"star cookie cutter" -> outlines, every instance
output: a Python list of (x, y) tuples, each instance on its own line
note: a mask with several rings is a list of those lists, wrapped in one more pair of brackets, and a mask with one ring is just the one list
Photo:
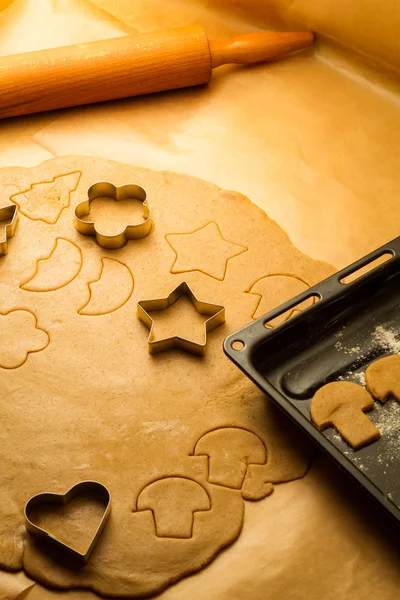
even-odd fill
[[(150, 355), (175, 348), (179, 348), (197, 355), (203, 356), (205, 353), (208, 333), (220, 325), (225, 322), (225, 308), (219, 305), (198, 300), (186, 282), (182, 282), (165, 298), (139, 301), (137, 305), (137, 313), (138, 317), (147, 327), (150, 331), (148, 339), (148, 347)], [(199, 314), (210, 316), (204, 323), (205, 341), (201, 344), (192, 340), (178, 336), (174, 336), (158, 340), (154, 340), (154, 321), (148, 312), (165, 310), (176, 302), (183, 295), (187, 296), (190, 300)]]
[[(86, 564), (105, 526), (111, 510), (111, 495), (108, 489), (102, 484), (96, 481), (89, 480), (80, 482), (76, 484), (63, 494), (48, 492), (40, 493), (30, 498), (26, 504), (24, 512), (25, 516), (26, 528), (31, 535), (51, 543), (52, 546), (57, 548), (64, 556), (75, 561), (82, 565)], [(72, 499), (87, 492), (93, 492), (104, 501), (105, 509), (101, 520), (86, 551), (83, 553), (64, 542), (31, 521), (30, 515), (35, 508), (44, 504), (65, 505), (69, 503)]]
[[(150, 233), (153, 223), (150, 209), (147, 203), (147, 195), (145, 190), (141, 186), (130, 184), (117, 187), (110, 183), (106, 182), (99, 182), (92, 185), (88, 190), (88, 198), (78, 203), (75, 208), (74, 215), (74, 220), (75, 226), (81, 234), (95, 237), (98, 244), (103, 247), (109, 249), (118, 249), (124, 246), (129, 240), (142, 238), (146, 236)], [(105, 197), (110, 198), (116, 201), (129, 199), (140, 200), (143, 205), (143, 222), (136, 224), (128, 225), (120, 232), (114, 235), (106, 235), (98, 231), (94, 222), (81, 220), (90, 213), (90, 206), (92, 201), (100, 197)]]
[(5, 227), (3, 236), (0, 240), (0, 256), (8, 254), (8, 240), (14, 236), (16, 226), (18, 218), (18, 208), (16, 204), (12, 204), (0, 208), (0, 223), (6, 221), (11, 221)]

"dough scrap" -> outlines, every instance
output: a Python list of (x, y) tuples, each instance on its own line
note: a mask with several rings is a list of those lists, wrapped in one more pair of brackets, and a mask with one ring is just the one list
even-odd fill
[(400, 402), (400, 354), (383, 357), (369, 365), (366, 371), (366, 385), (371, 394), (378, 400), (383, 403), (389, 398), (392, 397)]
[(363, 387), (351, 382), (332, 382), (325, 385), (316, 392), (311, 403), (311, 416), (314, 423), (320, 430), (330, 426), (334, 426), (344, 439), (354, 448), (358, 448), (374, 441), (380, 437), (380, 432), (363, 412), (374, 408), (374, 402), (372, 396)]
[[(90, 589), (106, 596), (138, 597), (157, 593), (185, 576), (204, 568), (222, 549), (232, 543), (241, 531), (246, 503), (242, 496), (259, 499), (272, 491), (271, 484), (303, 477), (310, 458), (309, 446), (299, 432), (223, 354), (222, 343), (226, 335), (251, 321), (255, 299), (245, 291), (268, 270), (275, 273), (290, 273), (312, 285), (333, 273), (333, 268), (306, 257), (293, 247), (287, 235), (246, 197), (192, 177), (141, 169), (107, 160), (82, 157), (54, 158), (34, 168), (0, 168), (0, 189), (27, 189), (37, 182), (47, 182), (64, 173), (82, 173), (69, 208), (65, 207), (54, 226), (22, 216), (12, 249), (0, 270), (0, 313), (23, 308), (32, 312), (51, 340), (45, 351), (32, 354), (20, 368), (0, 370), (0, 407), (2, 468), (0, 475), (0, 564), (7, 569), (23, 569), (31, 578), (51, 587)], [(89, 479), (100, 481), (111, 491), (112, 507), (108, 523), (86, 567), (78, 570), (67, 569), (39, 550), (29, 536), (21, 538), (24, 505), (29, 497), (44, 491), (63, 492), (77, 482)], [(135, 315), (139, 299), (166, 297), (183, 280), (204, 300), (226, 306), (226, 323), (212, 332), (204, 359), (175, 349), (152, 357), (147, 350), (148, 331)], [(99, 247), (94, 240), (80, 235), (73, 226), (74, 204), (84, 198), (90, 185), (102, 179), (121, 185), (134, 182), (145, 188), (156, 225), (151, 235), (114, 251)], [(249, 464), (242, 491), (236, 481), (229, 487), (208, 482), (208, 456), (192, 454), (197, 440), (218, 428), (241, 428), (258, 437), (266, 447), (266, 464)], [(197, 231), (207, 222), (216, 222), (226, 240), (248, 250), (228, 260), (223, 274), (220, 270), (221, 256), (206, 246), (198, 261), (206, 268), (182, 273), (171, 273), (174, 254), (166, 238), (170, 234)], [(67, 239), (82, 252), (82, 267), (73, 282), (47, 293), (20, 288), (32, 275), (33, 260), (47, 255), (59, 237)], [(115, 259), (127, 266), (135, 281), (131, 298), (109, 313), (108, 294), (94, 316), (78, 314), (88, 299), (88, 283), (98, 280), (101, 259)], [(210, 503), (189, 499), (193, 487), (185, 484), (174, 510), (187, 510), (191, 500), (190, 527), (176, 518), (158, 521), (158, 537), (152, 510), (134, 510), (141, 491), (154, 482), (166, 481), (177, 491), (176, 477), (193, 481), (196, 490), (203, 489)], [(283, 300), (277, 287), (270, 300), (277, 305)], [(239, 450), (254, 452), (254, 438), (250, 435), (250, 446)], [(236, 457), (236, 448), (229, 447), (230, 456)], [(226, 474), (219, 472), (221, 482), (226, 483)], [(263, 463), (264, 455), (256, 456), (257, 463)], [(9, 194), (3, 194), (4, 203), (9, 203)]]

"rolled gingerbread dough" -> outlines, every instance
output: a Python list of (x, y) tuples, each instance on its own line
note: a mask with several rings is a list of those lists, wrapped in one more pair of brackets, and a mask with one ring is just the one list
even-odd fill
[[(2, 391), (0, 445), (2, 460), (0, 495), (0, 563), (5, 569), (24, 569), (30, 577), (51, 587), (91, 589), (103, 595), (133, 597), (153, 594), (210, 562), (222, 548), (232, 543), (241, 531), (246, 501), (262, 499), (272, 492), (273, 484), (302, 477), (308, 466), (309, 448), (295, 428), (273, 408), (265, 397), (222, 353), (223, 337), (251, 320), (261, 299), (247, 292), (264, 277), (285, 273), (311, 285), (332, 273), (332, 269), (299, 253), (284, 232), (244, 196), (190, 177), (135, 168), (107, 160), (71, 157), (50, 160), (35, 168), (8, 168), (0, 171), (0, 186), (3, 205), (15, 201), (21, 208), (18, 226), (7, 256), (0, 259), (1, 312), (7, 334), (0, 349), (0, 384)], [(81, 480), (94, 479), (107, 486), (113, 499), (109, 521), (86, 567), (75, 570), (65, 566), (37, 547), (24, 528), (23, 508), (30, 496), (47, 491), (62, 493)], [(135, 316), (138, 300), (166, 297), (182, 281), (187, 281), (198, 299), (226, 307), (226, 323), (208, 334), (205, 358), (175, 350), (150, 357), (147, 347), (148, 330)], [(114, 251), (99, 247), (94, 238), (80, 235), (73, 225), (73, 207), (84, 198), (90, 184), (107, 180), (115, 185), (138, 184), (146, 189), (155, 229), (146, 237)], [(187, 301), (155, 316), (157, 335), (185, 335), (199, 340), (204, 333), (202, 318)], [(42, 516), (41, 521), (53, 533), (79, 546), (95, 525), (87, 518), (88, 506), (77, 501), (70, 523), (67, 511)], [(100, 197), (96, 210), (113, 221), (137, 219), (137, 212), (131, 213)], [(268, 302), (277, 305), (284, 299), (276, 286)]]

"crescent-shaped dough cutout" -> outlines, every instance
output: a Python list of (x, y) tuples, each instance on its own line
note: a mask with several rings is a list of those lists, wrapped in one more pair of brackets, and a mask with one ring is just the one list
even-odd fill
[(21, 284), (21, 289), (34, 292), (47, 292), (57, 290), (67, 285), (76, 278), (82, 267), (82, 254), (80, 249), (72, 242), (59, 236), (56, 240), (54, 248), (48, 256), (37, 260), (35, 272), (25, 283)]
[(134, 285), (134, 281), (133, 276), (129, 268), (123, 263), (115, 259), (107, 258), (103, 258), (101, 270), (99, 278), (89, 283), (89, 298), (85, 305), (77, 312), (82, 315), (95, 316), (108, 314), (117, 310), (123, 306), (129, 299), (133, 293)]

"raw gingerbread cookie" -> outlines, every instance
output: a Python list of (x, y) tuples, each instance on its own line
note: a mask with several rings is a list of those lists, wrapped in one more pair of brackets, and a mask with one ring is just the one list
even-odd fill
[(364, 411), (372, 410), (374, 406), (373, 398), (362, 386), (349, 382), (332, 382), (319, 389), (314, 396), (311, 403), (311, 418), (320, 430), (330, 426), (334, 426), (344, 439), (354, 448), (359, 448), (379, 438), (380, 432), (364, 413)]
[[(266, 398), (223, 354), (222, 345), (225, 336), (253, 319), (255, 297), (245, 292), (268, 274), (289, 273), (312, 285), (334, 272), (329, 266), (313, 261), (296, 250), (285, 233), (245, 197), (191, 177), (151, 171), (100, 159), (70, 157), (53, 159), (35, 168), (9, 168), (0, 170), (0, 188), (4, 205), (13, 197), (24, 207), (7, 256), (0, 258), (0, 313), (5, 316), (8, 335), (0, 352), (1, 391), (0, 562), (6, 569), (24, 569), (30, 577), (54, 588), (88, 588), (105, 595), (133, 597), (153, 594), (210, 562), (222, 548), (232, 543), (241, 531), (246, 499), (261, 499), (271, 493), (273, 484), (304, 476), (310, 454), (301, 434), (269, 404)], [(28, 498), (43, 491), (63, 492), (79, 481), (93, 478), (107, 486), (113, 498), (110, 519), (86, 567), (70, 570), (39, 549), (24, 531), (23, 508)], [(181, 281), (186, 281), (199, 299), (226, 307), (226, 323), (208, 334), (205, 358), (174, 350), (151, 356), (147, 347), (148, 330), (135, 314), (139, 299), (167, 297)], [(106, 250), (74, 228), (73, 209), (96, 181), (109, 181), (115, 185), (138, 184), (146, 190), (155, 228), (146, 238), (130, 241), (120, 250)], [(204, 335), (204, 317), (196, 312), (190, 302), (181, 302), (154, 315), (156, 336), (183, 335), (199, 339)], [(141, 207), (132, 215), (132, 203), (121, 204), (99, 197), (91, 207), (95, 221), (114, 224), (141, 217)], [(91, 533), (87, 505), (78, 503), (70, 522), (81, 523), (83, 538)], [(217, 429), (219, 447), (226, 447), (215, 477), (212, 448), (202, 446)], [(42, 517), (50, 531), (57, 534), (57, 518)], [(72, 531), (71, 543), (79, 543), (79, 528), (69, 529), (63, 522), (62, 532)], [(25, 336), (24, 315), (32, 314), (30, 336)], [(284, 299), (276, 287), (270, 301), (277, 305)], [(48, 338), (47, 344), (37, 342), (38, 335)], [(201, 454), (194, 450), (200, 439)], [(17, 335), (18, 343), (6, 344)]]
[(369, 365), (366, 371), (366, 384), (369, 391), (375, 398), (381, 402), (385, 402), (388, 398), (392, 397), (400, 402), (400, 355), (391, 355), (378, 360)]

